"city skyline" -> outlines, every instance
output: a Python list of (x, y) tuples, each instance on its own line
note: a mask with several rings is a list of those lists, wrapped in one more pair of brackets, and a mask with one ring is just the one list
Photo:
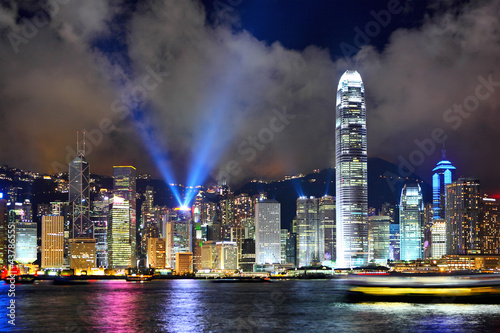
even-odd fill
[[(499, 74), (493, 55), (498, 52), (495, 40), (497, 32), (483, 27), (484, 20), (492, 27), (498, 25), (498, 3), (491, 1), (438, 7), (426, 1), (401, 5), (396, 0), (334, 5), (322, 0), (309, 5), (309, 15), (300, 1), (280, 2), (241, 1), (220, 13), (211, 1), (154, 4), (151, 8), (132, 1), (130, 6), (118, 7), (104, 2), (95, 8), (82, 4), (68, 3), (53, 11), (49, 22), (28, 38), (22, 35), (39, 9), (34, 4), (2, 9), (2, 26), (9, 35), (2, 41), (0, 70), (2, 83), (11, 88), (0, 93), (5, 106), (0, 111), (9, 126), (0, 135), (1, 141), (10, 143), (0, 153), (0, 163), (32, 171), (50, 173), (67, 166), (66, 156), (73, 156), (75, 131), (87, 131), (87, 158), (95, 173), (108, 175), (113, 164), (130, 164), (170, 183), (198, 185), (221, 177), (234, 184), (265, 176), (275, 178), (332, 165), (333, 146), (326, 138), (332, 130), (333, 118), (328, 112), (335, 101), (330, 92), (345, 69), (356, 68), (362, 75), (368, 90), (367, 107), (373, 111), (366, 115), (373, 139), (369, 141), (368, 156), (381, 158), (416, 171), (423, 179), (429, 179), (431, 168), (438, 161), (444, 136), (450, 161), (461, 166), (456, 175), (481, 178), (485, 192), (498, 193), (500, 177), (495, 171), (498, 157), (488, 154), (499, 139), (494, 126), (497, 116)], [(341, 13), (359, 13), (347, 23)], [(315, 23), (332, 28), (321, 35)], [(178, 31), (190, 31), (192, 39), (182, 38)], [(142, 37), (159, 33), (155, 42)], [(166, 55), (160, 51), (161, 45), (169, 45)], [(489, 159), (486, 165), (471, 162)], [(265, 8), (267, 17), (257, 16)], [(418, 50), (408, 56), (407, 49)], [(484, 138), (479, 144), (479, 130)], [(451, 38), (446, 31), (455, 31)]]

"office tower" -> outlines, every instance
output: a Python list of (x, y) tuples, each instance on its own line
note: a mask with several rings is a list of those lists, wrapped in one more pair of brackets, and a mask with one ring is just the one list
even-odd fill
[(237, 262), (237, 246), (236, 242), (224, 241), (216, 242), (215, 250), (215, 254), (214, 269), (219, 270), (228, 270), (233, 271), (238, 269)]
[(161, 268), (161, 269), (166, 267), (166, 244), (164, 238), (155, 238), (151, 237), (147, 239), (147, 258), (146, 267), (151, 268)]
[[(214, 269), (216, 260), (216, 242), (211, 240), (203, 242), (201, 249), (201, 269), (211, 270)], [(253, 264), (252, 267), (253, 269)]]
[(108, 259), (108, 266), (111, 268), (126, 268), (131, 267), (132, 263), (131, 261), (132, 253), (130, 235), (130, 218), (131, 214), (129, 201), (115, 195), (112, 200), (112, 204), (109, 215), (107, 233)]
[(241, 256), (239, 260), (238, 265), (240, 269), (246, 272), (250, 272), (253, 271), (253, 267), (255, 263), (255, 240), (253, 239), (244, 239), (242, 243)]
[(96, 241), (96, 247), (95, 251), (96, 257), (96, 267), (108, 267), (108, 245), (107, 241), (108, 221), (111, 201), (107, 193), (99, 194), (98, 200), (93, 201), (91, 213), (91, 220), (94, 226), (94, 237)]
[(423, 235), (423, 254), (424, 258), (430, 258), (431, 256), (431, 230), (430, 230), (433, 223), (433, 205), (430, 203), (425, 203), (424, 206), (424, 210), (423, 231), (422, 229)]
[(86, 273), (89, 273), (91, 269), (95, 267), (95, 251), (96, 243), (95, 239), (89, 238), (74, 238), (69, 240), (70, 256), (70, 268), (75, 270), (75, 275), (79, 271), (86, 271)]
[(3, 198), (3, 193), (0, 192), (0, 268), (8, 265), (8, 215), (7, 200)]
[(481, 248), (479, 215), (480, 211), (480, 184), (478, 179), (472, 178), (459, 178), (458, 180), (446, 186), (446, 209), (447, 231), (447, 254), (470, 254), (479, 253)]
[(281, 255), (281, 264), (286, 264), (286, 247), (288, 236), (288, 229), (281, 229), (280, 237)]
[(296, 268), (297, 264), (297, 234), (292, 232), (290, 232), (287, 239), (286, 246), (286, 263), (289, 264), (293, 264)]
[(177, 275), (181, 275), (194, 273), (193, 272), (193, 253), (191, 252), (177, 252), (175, 255), (175, 271)]
[(232, 193), (228, 193), (220, 202), (220, 209), (222, 229), (222, 240), (229, 240), (231, 237), (230, 232), (231, 228), (235, 226), (235, 220), (234, 211), (235, 213), (234, 204), (234, 196)]
[(169, 267), (176, 267), (175, 261), (176, 259), (176, 253), (183, 252), (192, 252), (192, 239), (193, 226), (191, 214), (191, 209), (186, 209), (178, 207), (168, 211), (166, 225), (166, 265)]
[(142, 263), (143, 266), (146, 260), (148, 239), (151, 238), (158, 238), (160, 234), (159, 218), (158, 214), (157, 209), (154, 205), (154, 188), (147, 185), (144, 195), (144, 200), (141, 206), (141, 221), (139, 233), (140, 244), (139, 249), (139, 258)]
[(320, 198), (319, 205), (319, 221), (320, 229), (323, 229), (324, 239), (324, 251), (319, 250), (324, 253), (324, 258), (320, 259), (323, 260), (324, 265), (332, 267), (336, 259), (336, 235), (335, 212), (335, 200), (333, 196), (326, 195)]
[(485, 197), (483, 197), (481, 201), (480, 212), (480, 230), (481, 248), (481, 252), (485, 254), (500, 254), (500, 219), (498, 213), (498, 209), (499, 205), (496, 199)]
[(12, 223), (15, 225), (15, 233), (16, 237), (15, 246), (15, 261), (21, 264), (32, 264), (37, 258), (37, 225), (32, 219), (31, 203), (27, 200), (23, 203), (15, 203), (14, 207), (9, 210), (9, 224)]
[(354, 70), (347, 70), (342, 76), (338, 85), (336, 109), (336, 196), (337, 258), (336, 263), (337, 267), (347, 267), (363, 265), (367, 264), (368, 259), (367, 192), (367, 143), (366, 112), (363, 82), (358, 72)]
[(64, 262), (64, 216), (57, 216), (47, 215), (42, 217), (42, 230), (41, 232), (42, 236), (41, 251), (41, 268), (59, 268), (63, 266)]
[(416, 260), (423, 257), (423, 246), (422, 242), (423, 238), (422, 230), (423, 226), (423, 218), (424, 208), (422, 194), (420, 186), (417, 184), (405, 184), (402, 190), (400, 205), (400, 259), (405, 261), (412, 260)]
[(390, 227), (390, 236), (389, 255), (389, 259), (395, 261), (399, 261), (400, 259), (400, 227), (399, 223), (391, 223), (389, 229)]
[(446, 205), (445, 198), (446, 186), (452, 183), (454, 176), (456, 168), (452, 165), (450, 161), (446, 160), (446, 152), (443, 148), (442, 155), (442, 160), (438, 162), (436, 166), (432, 171), (434, 172), (432, 177), (433, 195), (433, 219), (445, 219), (446, 215), (445, 211)]
[(50, 215), (58, 216), (62, 216), (64, 220), (64, 255), (63, 253), (64, 259), (64, 264), (69, 265), (70, 256), (69, 253), (69, 244), (70, 234), (72, 234), (72, 206), (67, 202), (56, 201), (50, 203)]
[(390, 259), (390, 223), (391, 221), (389, 216), (371, 216), (368, 218), (369, 228), (369, 232), (368, 236), (369, 240), (370, 261), (380, 264), (386, 264), (388, 259)]
[(135, 167), (131, 166), (113, 166), (113, 173), (114, 195), (113, 197), (107, 234), (108, 244), (108, 260), (110, 268), (119, 268), (136, 267), (136, 171)]
[(274, 200), (261, 200), (256, 203), (255, 210), (255, 244), (256, 264), (271, 264), (280, 263), (281, 254), (280, 245), (281, 214), (280, 209), (280, 203)]
[[(324, 259), (324, 232), (320, 236), (319, 215), (319, 199), (314, 198), (301, 197), (297, 199), (297, 244), (298, 248), (297, 253), (298, 266), (301, 267), (303, 266), (318, 265), (322, 259)], [(320, 253), (320, 245), (323, 252), (323, 253)]]
[(446, 219), (435, 219), (430, 229), (431, 233), (431, 257), (434, 259), (438, 259), (443, 257), (446, 253)]
[(90, 170), (89, 165), (85, 157), (85, 142), (82, 150), (80, 148), (77, 141), (77, 156), (69, 164), (69, 200), (72, 210), (72, 225), (70, 231), (70, 238), (93, 238), (93, 226), (89, 216), (90, 208), (90, 189), (89, 185), (90, 177)]

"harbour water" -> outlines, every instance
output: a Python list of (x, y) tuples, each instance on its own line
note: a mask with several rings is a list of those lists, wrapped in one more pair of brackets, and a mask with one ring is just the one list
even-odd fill
[(500, 332), (500, 305), (482, 304), (445, 304), (438, 298), (427, 304), (397, 303), (350, 303), (345, 295), (346, 286), (339, 280), (299, 280), (275, 281), (268, 283), (248, 283), (220, 284), (205, 280), (187, 280), (156, 280), (144, 283), (128, 282), (123, 280), (93, 281), (85, 285), (60, 286), (44, 281), (16, 286), (14, 298), (8, 297), (9, 285), (1, 283), (0, 288), (0, 302), (3, 313), (7, 314), (10, 298), (15, 299), (15, 326), (9, 325), (7, 316), (3, 314), (0, 330), (4, 332), (14, 331), (25, 332), (339, 332)]

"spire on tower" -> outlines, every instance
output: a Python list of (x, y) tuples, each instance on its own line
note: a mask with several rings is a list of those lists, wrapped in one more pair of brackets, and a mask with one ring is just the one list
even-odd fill
[(77, 156), (80, 157), (84, 157), (85, 155), (85, 132), (83, 132), (83, 149), (80, 149), (79, 140), (79, 133), (77, 130)]

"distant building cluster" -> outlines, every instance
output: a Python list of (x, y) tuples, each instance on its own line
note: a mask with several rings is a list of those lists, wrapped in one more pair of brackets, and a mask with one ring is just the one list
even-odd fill
[[(44, 203), (36, 197), (36, 215), (40, 223), (33, 222), (33, 203), (28, 199), (18, 203), (15, 188), (10, 188), (5, 198), (0, 194), (0, 264), (8, 265), (8, 229), (15, 229), (15, 261), (21, 266), (30, 266), (39, 258), (39, 267), (48, 270), (72, 269), (76, 272), (91, 274), (96, 271), (154, 270), (160, 274), (191, 274), (195, 272), (265, 272), (308, 267), (347, 268), (359, 266), (393, 264), (405, 271), (411, 262), (427, 260), (425, 265), (441, 264), (451, 269), (460, 269), (483, 266), (494, 267), (500, 255), (500, 224), (497, 201), (482, 194), (479, 179), (456, 176), (456, 169), (447, 159), (443, 148), (443, 158), (432, 171), (433, 202), (425, 205), (420, 184), (408, 182), (404, 184), (397, 204), (386, 203), (376, 208), (368, 207), (366, 110), (363, 83), (357, 71), (346, 71), (338, 84), (336, 114), (336, 196), (326, 195), (320, 198), (301, 196), (296, 200), (296, 214), (289, 229), (282, 228), (281, 204), (262, 193), (257, 195), (235, 194), (225, 185), (199, 189), (190, 207), (171, 207), (155, 205), (156, 188), (148, 186), (139, 193), (137, 189), (137, 174), (134, 166), (113, 166), (113, 189), (97, 189), (92, 186), (89, 163), (85, 160), (85, 152), (77, 148), (77, 155), (69, 164), (68, 181), (55, 178), (56, 192), (66, 194), (69, 200)], [(17, 181), (33, 183), (37, 178), (36, 174), (16, 171)], [(0, 171), (0, 180), (13, 178)]]

